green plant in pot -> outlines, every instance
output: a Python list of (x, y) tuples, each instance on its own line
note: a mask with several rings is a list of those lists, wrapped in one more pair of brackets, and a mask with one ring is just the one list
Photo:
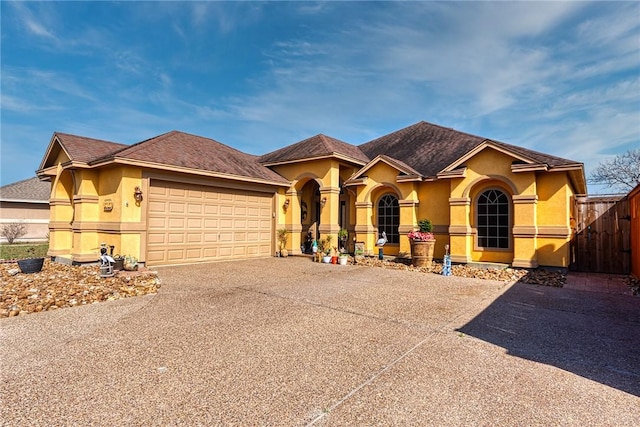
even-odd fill
[(346, 243), (348, 238), (348, 234), (349, 234), (347, 229), (341, 228), (338, 233), (338, 239), (340, 243), (339, 246), (341, 250), (344, 249), (346, 250)]
[(408, 237), (411, 242), (411, 247), (412, 265), (418, 267), (424, 267), (431, 268), (435, 244), (435, 238), (432, 232), (432, 225), (429, 219), (422, 219), (417, 222), (419, 230), (408, 233)]
[(346, 265), (348, 262), (348, 253), (347, 253), (345, 248), (343, 247), (344, 248), (340, 248), (338, 258), (340, 266), (341, 265)]
[(323, 263), (330, 263), (331, 261), (331, 256), (332, 246), (331, 244), (333, 240), (332, 235), (327, 235), (325, 239), (323, 239), (324, 243), (323, 248)]

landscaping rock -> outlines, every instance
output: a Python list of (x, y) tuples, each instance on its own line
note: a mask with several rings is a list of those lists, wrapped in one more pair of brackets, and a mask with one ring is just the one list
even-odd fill
[[(560, 272), (556, 271), (550, 271), (543, 269), (527, 269), (507, 268), (503, 269), (493, 268), (480, 268), (462, 264), (460, 265), (453, 265), (451, 269), (453, 276), (462, 277), (511, 282), (518, 281), (524, 283), (546, 286), (562, 287), (566, 281), (566, 276)], [(412, 271), (427, 273), (441, 274), (442, 270), (442, 263), (434, 261), (431, 268), (423, 267), (414, 267), (410, 264), (410, 260), (404, 260), (400, 259), (392, 260), (379, 260), (374, 257), (362, 257), (357, 260), (357, 264), (389, 269)]]
[(160, 281), (155, 272), (122, 272), (113, 277), (105, 278), (99, 277), (99, 266), (75, 266), (53, 263), (47, 260), (41, 272), (30, 274), (12, 274), (13, 270), (17, 270), (10, 264), (0, 264), (0, 318), (82, 305), (104, 301), (156, 293), (160, 285)]

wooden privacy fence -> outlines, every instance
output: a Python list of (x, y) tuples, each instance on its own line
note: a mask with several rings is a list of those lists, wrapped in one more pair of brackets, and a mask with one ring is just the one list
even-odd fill
[(630, 226), (630, 217), (629, 202), (627, 196), (579, 196), (574, 199), (574, 216), (576, 223), (573, 237), (571, 241), (571, 256), (570, 269), (583, 272), (629, 274), (631, 269)]

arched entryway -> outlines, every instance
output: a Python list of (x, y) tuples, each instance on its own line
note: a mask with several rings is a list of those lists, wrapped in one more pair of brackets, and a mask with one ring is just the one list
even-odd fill
[(301, 243), (301, 250), (305, 253), (311, 253), (311, 246), (314, 239), (320, 239), (319, 228), (321, 223), (322, 201), (319, 183), (314, 179), (310, 178), (300, 183), (297, 189), (297, 193), (300, 209)]

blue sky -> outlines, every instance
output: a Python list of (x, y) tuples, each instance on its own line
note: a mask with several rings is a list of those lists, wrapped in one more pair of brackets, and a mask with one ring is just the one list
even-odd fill
[[(1, 2), (1, 185), (34, 176), (54, 130), (128, 144), (138, 142), (174, 129), (209, 137), (251, 154), (262, 154), (320, 133), (357, 145), (422, 120), (585, 163), (587, 174), (601, 161), (640, 146), (640, 2), (100, 2)], [(590, 185), (590, 192), (607, 191)]]

